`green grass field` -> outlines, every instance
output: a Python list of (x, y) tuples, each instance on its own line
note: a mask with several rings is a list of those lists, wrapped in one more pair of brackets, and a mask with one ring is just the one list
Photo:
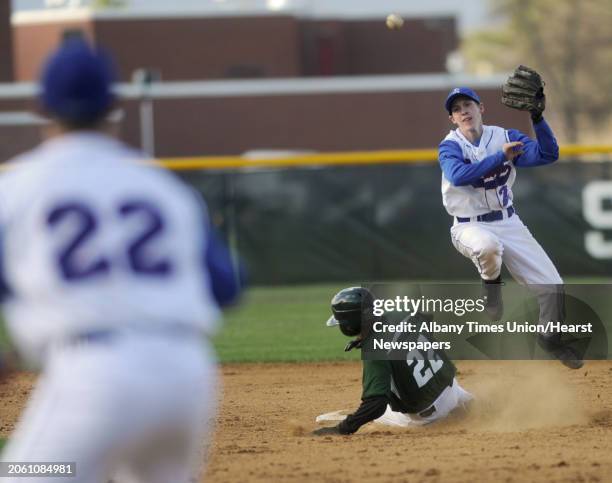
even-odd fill
[[(348, 340), (338, 329), (325, 327), (325, 322), (330, 315), (330, 300), (339, 289), (352, 285), (349, 283), (269, 287), (255, 287), (247, 291), (238, 307), (226, 311), (222, 329), (213, 341), (221, 362), (290, 362), (336, 360), (359, 360), (359, 351), (344, 352), (343, 349)], [(599, 279), (573, 278), (566, 281), (570, 284), (611, 284), (611, 279)], [(0, 323), (0, 344), (6, 336)]]
[(289, 287), (265, 287), (249, 289), (239, 307), (226, 312), (223, 328), (214, 341), (221, 362), (263, 362), (286, 361), (353, 360), (359, 359), (359, 351), (345, 353), (343, 349), (348, 340), (337, 329), (325, 327), (325, 322), (331, 314), (330, 309), (330, 301), (334, 294), (348, 285), (316, 285)]
[[(330, 300), (339, 289), (352, 285), (347, 283), (298, 286), (260, 287), (249, 289), (238, 307), (226, 312), (223, 328), (214, 340), (214, 344), (221, 362), (290, 362), (336, 360), (357, 360), (360, 356), (359, 351), (343, 352), (344, 345), (349, 341), (338, 329), (327, 328), (324, 323), (330, 315)], [(611, 284), (611, 279), (585, 278), (572, 278), (567, 280), (567, 284)], [(609, 340), (612, 345), (612, 334), (608, 334)]]

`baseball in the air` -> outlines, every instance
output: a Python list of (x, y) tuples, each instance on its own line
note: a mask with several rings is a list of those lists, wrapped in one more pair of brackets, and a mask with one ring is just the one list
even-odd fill
[(393, 30), (397, 30), (403, 27), (404, 21), (400, 15), (393, 13), (387, 16), (386, 21), (386, 25), (388, 29)]

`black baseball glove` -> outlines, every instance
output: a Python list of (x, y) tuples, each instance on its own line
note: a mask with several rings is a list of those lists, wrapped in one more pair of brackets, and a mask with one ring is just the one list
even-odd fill
[(507, 80), (502, 89), (502, 103), (511, 108), (530, 112), (532, 120), (536, 122), (540, 121), (545, 107), (544, 82), (539, 74), (534, 70), (521, 64)]

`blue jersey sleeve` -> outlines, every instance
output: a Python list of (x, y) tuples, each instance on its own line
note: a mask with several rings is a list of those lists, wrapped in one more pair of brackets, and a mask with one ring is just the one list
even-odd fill
[(202, 249), (201, 261), (203, 271), (208, 275), (210, 283), (210, 288), (214, 299), (220, 307), (228, 305), (236, 301), (245, 283), (246, 276), (241, 264), (235, 269), (230, 253), (226, 245), (221, 238), (208, 216), (208, 210), (202, 197), (195, 189), (191, 189), (194, 198), (204, 214), (202, 227), (205, 245)]
[(207, 228), (207, 244), (204, 259), (205, 267), (209, 274), (212, 293), (219, 306), (225, 306), (230, 304), (236, 300), (241, 291), (244, 281), (244, 271), (240, 265), (236, 274), (229, 251), (213, 227), (209, 225)]
[(559, 156), (559, 150), (557, 142), (551, 129), (544, 119), (534, 124), (534, 130), (536, 134), (536, 140), (533, 140), (523, 133), (517, 130), (508, 130), (508, 137), (511, 142), (516, 141), (523, 142), (523, 153), (515, 158), (514, 162), (515, 166), (522, 167), (534, 167), (549, 164), (557, 160)]
[(506, 161), (505, 155), (500, 151), (485, 158), (480, 163), (470, 163), (464, 161), (460, 146), (454, 141), (447, 140), (442, 142), (439, 147), (439, 162), (442, 170), (446, 178), (455, 186), (463, 186), (473, 184), (481, 178), (486, 175)]

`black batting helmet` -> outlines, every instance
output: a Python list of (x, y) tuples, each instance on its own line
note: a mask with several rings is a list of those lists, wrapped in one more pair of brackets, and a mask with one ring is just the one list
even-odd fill
[(374, 300), (372, 293), (367, 289), (360, 287), (350, 287), (342, 290), (335, 295), (331, 302), (331, 307), (333, 315), (327, 320), (326, 326), (338, 326), (343, 334), (350, 337), (356, 336), (361, 333), (362, 322), (371, 316)]

